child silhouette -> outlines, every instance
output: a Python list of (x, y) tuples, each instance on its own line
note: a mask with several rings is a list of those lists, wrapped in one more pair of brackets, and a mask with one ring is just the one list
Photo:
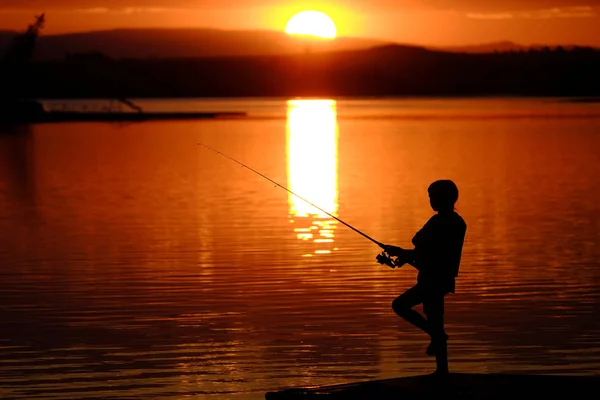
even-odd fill
[[(426, 354), (436, 356), (436, 374), (448, 374), (447, 347), (448, 336), (444, 328), (444, 295), (455, 292), (455, 279), (458, 274), (463, 244), (466, 231), (466, 224), (462, 218), (455, 210), (454, 206), (458, 198), (458, 189), (454, 182), (447, 180), (440, 180), (431, 184), (428, 189), (431, 207), (436, 212), (415, 235), (412, 240), (414, 250), (406, 250), (396, 246), (383, 245), (384, 250), (392, 257), (396, 257), (418, 269), (417, 284), (395, 299), (392, 304), (393, 312), (430, 335), (431, 341)], [(425, 317), (412, 308), (422, 303)]]

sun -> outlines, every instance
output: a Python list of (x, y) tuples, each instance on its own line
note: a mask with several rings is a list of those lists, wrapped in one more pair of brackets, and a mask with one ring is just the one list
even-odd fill
[(294, 15), (287, 23), (285, 30), (286, 33), (292, 35), (307, 35), (327, 39), (332, 39), (336, 37), (337, 31), (336, 26), (332, 19), (324, 13), (318, 11), (310, 10), (300, 12)]

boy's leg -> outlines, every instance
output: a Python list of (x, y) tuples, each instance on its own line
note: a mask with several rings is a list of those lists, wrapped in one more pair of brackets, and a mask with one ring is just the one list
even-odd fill
[(435, 373), (441, 375), (450, 373), (449, 372), (448, 358), (447, 351), (447, 341), (444, 341), (443, 345), (438, 350), (435, 355), (436, 359), (436, 368)]
[(430, 328), (430, 335), (432, 339), (432, 344), (447, 341), (448, 337), (445, 331), (444, 324), (444, 314), (437, 312), (431, 312), (426, 314), (427, 318)]
[(425, 302), (426, 308), (427, 316), (431, 329), (431, 343), (427, 350), (427, 354), (436, 356), (436, 374), (447, 374), (449, 370), (447, 354), (447, 344), (448, 336), (445, 331), (444, 324), (444, 296)]
[(429, 321), (418, 312), (412, 309), (416, 305), (423, 303), (424, 299), (423, 291), (418, 284), (405, 292), (394, 300), (392, 304), (392, 308), (396, 314), (415, 326), (427, 333), (431, 336), (431, 329)]

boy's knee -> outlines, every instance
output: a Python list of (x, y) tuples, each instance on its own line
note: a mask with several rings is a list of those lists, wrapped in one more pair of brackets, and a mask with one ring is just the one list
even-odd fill
[(395, 313), (399, 315), (401, 315), (405, 314), (409, 311), (410, 311), (412, 307), (410, 303), (409, 303), (401, 296), (397, 298), (392, 302), (392, 308)]

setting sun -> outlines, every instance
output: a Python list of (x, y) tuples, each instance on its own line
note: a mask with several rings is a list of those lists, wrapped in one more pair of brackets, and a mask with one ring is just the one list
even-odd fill
[(335, 38), (337, 33), (336, 25), (330, 17), (320, 11), (303, 11), (294, 15), (288, 22), (285, 29), (285, 33), (292, 35), (306, 35), (329, 39)]

